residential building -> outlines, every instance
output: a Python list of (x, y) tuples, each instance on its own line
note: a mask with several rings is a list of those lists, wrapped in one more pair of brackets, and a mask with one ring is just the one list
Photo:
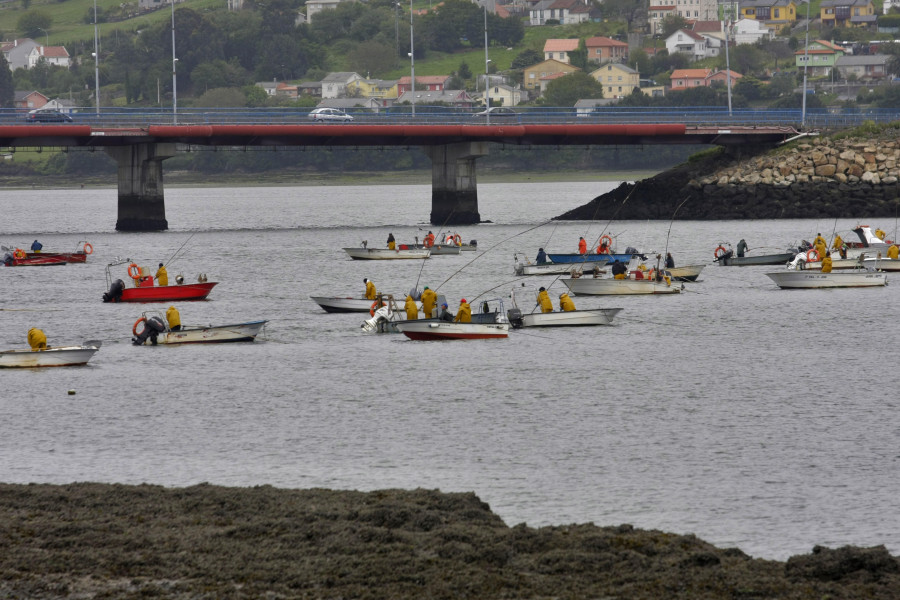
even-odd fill
[(70, 114), (74, 113), (76, 108), (78, 108), (78, 104), (73, 100), (60, 98), (56, 98), (47, 102), (42, 108), (59, 111), (66, 114)]
[(12, 71), (19, 68), (28, 68), (28, 58), (33, 48), (37, 47), (40, 44), (29, 38), (21, 38), (9, 42), (5, 42), (0, 45), (0, 51), (2, 51)]
[(809, 44), (806, 48), (795, 52), (795, 65), (800, 69), (807, 67), (809, 76), (822, 76), (829, 75), (836, 62), (839, 57), (846, 55), (845, 49), (826, 40), (815, 40)]
[(396, 101), (397, 105), (407, 102), (413, 104), (413, 98), (416, 105), (434, 105), (438, 103), (461, 108), (470, 108), (475, 105), (475, 100), (464, 90), (445, 90), (440, 90), (426, 91), (418, 90), (414, 92), (409, 91), (402, 94)]
[(275, 96), (277, 91), (278, 82), (274, 80), (270, 82), (269, 81), (257, 82), (255, 85), (262, 88), (268, 96)]
[(570, 74), (569, 72), (555, 72), (542, 77), (539, 80), (539, 88), (541, 95), (545, 92), (548, 85), (553, 81), (560, 78)]
[(314, 15), (322, 10), (335, 9), (340, 2), (345, 1), (351, 1), (349, 0), (308, 0), (306, 3), (306, 17), (307, 21), (311, 21)]
[(298, 85), (298, 96), (321, 97), (322, 95), (322, 82), (303, 82)]
[(678, 91), (690, 88), (706, 86), (707, 79), (712, 73), (711, 69), (705, 68), (699, 68), (695, 69), (675, 69), (672, 74), (670, 88), (674, 91)]
[(37, 91), (14, 91), (14, 108), (31, 110), (44, 107), (49, 100), (49, 98)]
[(329, 99), (324, 99), (317, 104), (316, 108), (336, 108), (341, 110), (345, 110), (357, 108), (364, 108), (376, 111), (385, 106), (375, 98), (331, 98)]
[(753, 19), (744, 18), (737, 21), (733, 26), (730, 37), (735, 45), (748, 44), (754, 44), (764, 39), (773, 40), (775, 37), (775, 31), (767, 27), (762, 23)]
[(527, 90), (542, 90), (541, 81), (542, 79), (553, 74), (560, 73), (567, 74), (579, 70), (578, 68), (567, 63), (552, 59), (528, 67), (523, 70), (523, 87)]
[(835, 68), (845, 80), (854, 78), (858, 81), (878, 81), (883, 79), (888, 76), (887, 65), (890, 55), (876, 54), (874, 55), (864, 55), (838, 56), (835, 62)]
[(889, 14), (891, 8), (896, 7), (900, 8), (900, 0), (883, 0), (883, 14)]
[(765, 24), (770, 28), (777, 28), (794, 23), (797, 19), (797, 4), (792, 0), (746, 0), (740, 4), (740, 18), (753, 19)]
[(363, 78), (355, 72), (334, 72), (327, 75), (322, 81), (322, 98), (329, 99), (346, 97), (347, 93), (347, 86), (352, 82)]
[(710, 86), (717, 82), (727, 86), (729, 79), (733, 88), (737, 81), (743, 77), (743, 75), (732, 70), (717, 70), (709, 75), (706, 79), (706, 85)]
[(530, 16), (530, 21), (532, 25), (543, 25), (549, 20), (557, 21), (561, 24), (576, 24), (590, 20), (591, 7), (586, 3), (581, 0), (552, 0), (549, 2), (539, 2), (533, 6), (529, 12)]
[(628, 55), (628, 44), (611, 38), (600, 36), (590, 38), (585, 41), (588, 62), (593, 62), (601, 64), (609, 62), (623, 62), (627, 61)]
[(669, 54), (680, 53), (688, 54), (691, 60), (699, 60), (708, 57), (708, 43), (706, 38), (701, 35), (685, 29), (681, 29), (673, 33), (664, 41)]
[(68, 69), (70, 65), (70, 58), (69, 54), (65, 48), (61, 46), (45, 46), (37, 45), (29, 52), (27, 60), (27, 68), (33, 68), (39, 61), (43, 60), (46, 64), (64, 67)]
[(648, 11), (648, 21), (651, 33), (657, 35), (662, 33), (662, 23), (668, 15), (684, 17), (687, 21), (708, 20), (718, 19), (719, 9), (716, 0), (653, 0)]
[(819, 14), (823, 27), (875, 27), (876, 23), (875, 9), (871, 0), (822, 0)]
[(298, 85), (290, 84), (283, 82), (278, 82), (276, 87), (275, 94), (277, 96), (286, 97), (296, 99), (299, 95)]
[[(416, 87), (417, 91), (442, 91), (450, 77), (449, 75), (443, 75), (441, 76), (416, 76)], [(401, 95), (411, 90), (411, 77), (403, 77), (397, 82), (398, 90), (398, 94)]]
[[(518, 105), (522, 100), (522, 90), (518, 87), (514, 87), (503, 84), (490, 85), (489, 94), (492, 106), (507, 106), (509, 107)], [(480, 104), (484, 105), (486, 101), (482, 93)]]
[(382, 99), (396, 99), (399, 95), (398, 84), (397, 80), (363, 79), (359, 79), (348, 84), (347, 89), (348, 96)]
[(589, 74), (589, 75), (603, 85), (603, 94), (604, 98), (621, 98), (630, 95), (636, 88), (640, 88), (640, 77), (638, 72), (625, 64), (619, 63), (607, 63)]
[(569, 53), (578, 50), (580, 39), (546, 39), (543, 51), (545, 60), (557, 60), (564, 63), (571, 63)]

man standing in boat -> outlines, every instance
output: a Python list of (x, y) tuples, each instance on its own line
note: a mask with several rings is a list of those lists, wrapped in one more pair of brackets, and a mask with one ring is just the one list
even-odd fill
[(454, 320), (455, 322), (464, 323), (471, 323), (471, 307), (464, 298), (460, 302), (460, 306), (457, 314)]
[(578, 253), (582, 255), (586, 254), (587, 252), (587, 245), (585, 239), (582, 237), (579, 238), (578, 247)]
[(553, 311), (553, 307), (547, 291), (545, 287), (540, 287), (538, 297), (537, 296), (538, 305), (540, 305), (542, 313), (549, 313)]
[(396, 250), (396, 246), (395, 239), (392, 233), (389, 233), (387, 240), (387, 245), (388, 249), (392, 250)]
[(181, 326), (180, 313), (174, 306), (170, 306), (166, 312), (166, 319), (168, 323), (170, 330), (175, 331), (181, 331)]
[(434, 247), (435, 237), (432, 231), (428, 231), (428, 234), (424, 237), (423, 244), (425, 248), (429, 248)]
[(375, 284), (366, 278), (364, 278), (365, 290), (365, 298), (369, 300), (375, 300), (377, 295), (376, 290)]
[(437, 294), (426, 285), (421, 295), (421, 299), (425, 318), (433, 318), (433, 314), (437, 298)]
[(547, 264), (548, 261), (547, 256), (543, 248), (539, 248), (539, 251), (536, 258), (536, 263), (539, 265)]
[(168, 286), (168, 278), (167, 271), (163, 263), (159, 263), (159, 267), (156, 273), (155, 277), (159, 286)]
[(671, 254), (667, 252), (666, 256), (665, 265), (666, 268), (669, 269), (675, 268), (675, 264), (674, 259)]
[(571, 312), (576, 310), (574, 303), (570, 297), (567, 293), (564, 292), (560, 294), (559, 298), (560, 312)]
[(617, 259), (615, 259), (611, 267), (611, 271), (615, 279), (625, 279), (626, 277), (627, 268), (626, 265)]
[(442, 303), (441, 308), (441, 312), (439, 318), (441, 321), (452, 322), (455, 320), (453, 315), (448, 309), (448, 303)]
[(749, 249), (745, 240), (742, 238), (739, 242), (737, 246), (737, 257), (744, 257), (745, 254)]
[(31, 246), (31, 251), (37, 253), (39, 253), (42, 249), (42, 245), (36, 238)]
[(832, 272), (833, 262), (830, 251), (826, 251), (825, 255), (821, 261), (821, 273), (828, 273)]

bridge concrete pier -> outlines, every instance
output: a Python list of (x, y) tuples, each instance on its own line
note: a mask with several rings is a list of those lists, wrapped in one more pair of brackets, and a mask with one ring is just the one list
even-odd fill
[(430, 146), (423, 148), (432, 160), (432, 209), (429, 221), (435, 225), (462, 225), (475, 224), (481, 222), (478, 210), (475, 159), (488, 154), (488, 142), (464, 142)]
[(148, 143), (125, 146), (108, 146), (104, 150), (118, 162), (118, 214), (116, 230), (123, 231), (145, 231), (166, 230), (168, 226), (165, 213), (162, 161), (177, 154), (175, 143)]

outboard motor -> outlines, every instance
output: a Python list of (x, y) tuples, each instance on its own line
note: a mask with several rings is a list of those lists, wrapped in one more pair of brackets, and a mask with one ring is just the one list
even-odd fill
[(391, 317), (391, 309), (387, 306), (383, 306), (374, 312), (372, 319), (365, 320), (361, 327), (365, 332), (373, 332), (379, 329), (379, 327), (382, 322), (389, 321)]
[(162, 320), (158, 317), (154, 316), (149, 318), (144, 321), (144, 328), (136, 337), (132, 339), (134, 345), (142, 345), (149, 337), (152, 345), (157, 345), (158, 334), (165, 331), (166, 327)]
[(522, 311), (518, 308), (512, 308), (507, 311), (507, 316), (512, 327), (516, 329), (521, 328), (524, 326)]
[(476, 249), (477, 245), (477, 240), (473, 239), (474, 240), (470, 240), (469, 245)]
[(119, 302), (124, 291), (125, 287), (123, 280), (117, 279), (112, 284), (108, 292), (103, 294), (103, 302)]
[(12, 265), (14, 261), (14, 257), (12, 253), (8, 252), (4, 255), (4, 257), (3, 261), (6, 266), (8, 266)]

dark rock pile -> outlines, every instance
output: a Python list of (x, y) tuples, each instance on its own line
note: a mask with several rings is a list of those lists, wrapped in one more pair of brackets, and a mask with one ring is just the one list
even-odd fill
[(892, 128), (879, 135), (864, 139), (844, 138), (824, 138), (777, 149), (745, 161), (733, 161), (723, 152), (710, 152), (666, 172), (634, 184), (624, 183), (616, 189), (556, 218), (576, 220), (645, 219), (687, 219), (695, 220), (809, 218), (859, 218), (896, 217), (900, 203), (900, 145)]
[(609, 527), (581, 524), (534, 528), (525, 525), (507, 526), (476, 495), (423, 490), (387, 490), (372, 492), (276, 489), (271, 487), (231, 488), (203, 485), (180, 489), (87, 483), (57, 486), (0, 484), (0, 598), (86, 599), (91, 598), (255, 599), (308, 598), (547, 599), (551, 598), (660, 599), (850, 599), (893, 600), (900, 597), (900, 563), (883, 548), (814, 548), (812, 554), (792, 557), (786, 563), (751, 558), (739, 549), (719, 549), (693, 536), (635, 529), (629, 525)]

